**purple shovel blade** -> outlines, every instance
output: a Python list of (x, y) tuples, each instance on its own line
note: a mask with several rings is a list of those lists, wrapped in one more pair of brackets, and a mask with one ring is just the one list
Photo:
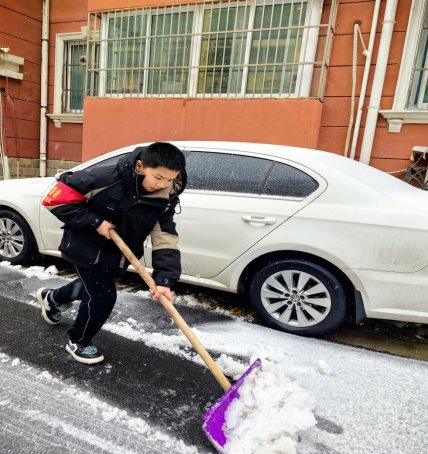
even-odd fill
[(238, 388), (239, 388), (249, 374), (256, 368), (261, 367), (261, 360), (257, 359), (245, 372), (237, 381), (214, 405), (209, 408), (203, 416), (204, 423), (203, 424), (203, 428), (213, 445), (221, 452), (227, 441), (226, 435), (223, 430), (223, 428), (225, 421), (225, 413), (233, 400), (239, 398)]

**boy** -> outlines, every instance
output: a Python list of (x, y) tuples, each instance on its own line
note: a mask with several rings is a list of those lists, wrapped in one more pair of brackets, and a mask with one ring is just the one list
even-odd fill
[(70, 339), (65, 348), (76, 361), (86, 364), (103, 362), (104, 357), (92, 343), (92, 339), (99, 331), (110, 315), (116, 302), (116, 291), (115, 278), (125, 272), (129, 264), (110, 237), (110, 230), (114, 228), (138, 258), (143, 256), (145, 239), (150, 233), (152, 244), (153, 277), (157, 285), (157, 290), (153, 295), (155, 300), (164, 294), (173, 304), (173, 298), (170, 288), (181, 274), (180, 253), (177, 247), (178, 238), (173, 219), (177, 203), (186, 183), (185, 159), (181, 151), (171, 143), (157, 142), (145, 147), (139, 147), (119, 160), (117, 165), (60, 174), (58, 182), (43, 201), (43, 205), (64, 223), (64, 234), (59, 248), (64, 258), (75, 266), (79, 278), (55, 290), (42, 288), (37, 291), (37, 299), (41, 307), (42, 316), (48, 324), (58, 324), (61, 320), (61, 311), (68, 309), (74, 300), (81, 300), (76, 319), (68, 332)]

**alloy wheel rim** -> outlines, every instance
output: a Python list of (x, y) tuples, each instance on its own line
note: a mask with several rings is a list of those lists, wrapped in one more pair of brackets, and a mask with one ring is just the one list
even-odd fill
[(9, 218), (0, 218), (0, 255), (4, 258), (14, 258), (18, 256), (22, 251), (24, 246), (24, 236), (22, 231), (18, 224)]
[(311, 274), (298, 270), (288, 270), (275, 273), (270, 276), (263, 282), (260, 293), (262, 304), (270, 316), (279, 322), (290, 327), (304, 328), (316, 325), (323, 321), (329, 315), (331, 308), (331, 296), (325, 285), (317, 278)]

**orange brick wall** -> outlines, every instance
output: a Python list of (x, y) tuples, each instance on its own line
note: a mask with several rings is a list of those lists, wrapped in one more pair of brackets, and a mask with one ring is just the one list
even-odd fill
[(319, 100), (293, 99), (286, 100), (270, 99), (257, 100), (171, 99), (89, 99), (84, 100), (85, 118), (83, 144), (83, 159), (85, 160), (113, 149), (141, 142), (160, 140), (217, 140), (285, 144), (312, 148), (316, 147), (320, 125), (322, 104)]
[[(88, 9), (87, 0), (51, 0), (50, 23), (49, 65), (48, 113), (53, 112), (54, 92), (55, 48), (55, 41), (57, 33), (71, 33), (80, 32), (82, 27), (87, 26), (87, 11)], [(47, 148), (48, 159), (78, 161), (82, 161), (82, 138), (83, 124), (62, 123), (61, 128), (56, 128), (52, 120), (48, 120), (48, 141)]]
[[(368, 44), (374, 6), (374, 0), (365, 1), (361, 0), (341, 0), (337, 15), (336, 28), (333, 44), (319, 137), (318, 148), (339, 154), (343, 154), (345, 145), (346, 133), (350, 115), (352, 82), (352, 65), (353, 25), (356, 20), (361, 21), (361, 27), (365, 44)], [(386, 119), (379, 115), (370, 164), (385, 171), (395, 171), (403, 169), (408, 165), (412, 146), (425, 144), (428, 133), (428, 125), (404, 124), (400, 133), (389, 133)], [(411, 0), (399, 0), (398, 5), (381, 104), (381, 109), (389, 109), (392, 105), (399, 71), (411, 4)], [(359, 156), (375, 67), (386, 2), (382, 2), (380, 10), (375, 43), (363, 112), (361, 127), (357, 148), (357, 159)], [(362, 48), (359, 42), (357, 80), (357, 90), (356, 107), (358, 103), (365, 60), (362, 54)]]
[(25, 62), (21, 70), (24, 76), (22, 80), (0, 77), (0, 87), (6, 88), (6, 94), (2, 95), (3, 103), (3, 117), (5, 121), (5, 137), (6, 155), (13, 157), (20, 157), (37, 158), (39, 154), (40, 78), (41, 30), (41, 0), (28, 0), (24, 2), (19, 2), (11, 0), (3, 0), (0, 5), (0, 43), (10, 48), (9, 54), (25, 58)]

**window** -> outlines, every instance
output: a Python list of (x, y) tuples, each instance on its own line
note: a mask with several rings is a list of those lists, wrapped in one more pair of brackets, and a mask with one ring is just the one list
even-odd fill
[(125, 153), (126, 154), (122, 154), (118, 155), (105, 159), (85, 168), (84, 171), (89, 171), (98, 168), (110, 166), (116, 166), (119, 160), (127, 154)]
[(249, 19), (250, 7), (243, 2), (243, 6), (222, 7), (220, 3), (217, 7), (204, 9), (201, 43), (197, 90), (198, 94), (207, 93), (241, 93), (246, 46), (246, 35), (242, 30), (249, 29)]
[[(323, 97), (323, 85), (337, 4), (335, 0), (325, 7), (330, 13), (329, 24), (320, 24), (323, 0), (251, 0), (212, 2), (131, 10), (103, 11), (91, 13), (89, 25), (91, 36), (89, 40), (90, 49), (99, 45), (100, 53), (90, 51), (89, 72), (89, 96), (134, 96), (157, 97), (161, 96), (202, 97)], [(94, 73), (99, 77), (99, 87), (92, 83)]]
[(56, 126), (60, 127), (62, 122), (83, 123), (83, 101), (85, 94), (85, 79), (86, 63), (87, 59), (86, 55), (87, 49), (86, 40), (81, 32), (76, 33), (56, 34), (56, 43), (54, 89), (54, 104), (53, 113), (47, 115), (53, 119)]
[(190, 152), (186, 160), (186, 169), (188, 176), (187, 188), (192, 189), (212, 191), (230, 192), (250, 194), (260, 194), (264, 182), (273, 163), (268, 160), (244, 156), (220, 153), (200, 152)]
[(80, 41), (67, 41), (64, 46), (63, 74), (62, 93), (62, 100), (61, 104), (62, 108), (62, 112), (68, 112), (79, 113), (83, 112), (83, 101), (85, 89), (85, 73), (86, 51), (86, 45), (85, 41), (78, 40)]
[(304, 29), (300, 28), (305, 22), (307, 3), (293, 3), (262, 6), (257, 6), (256, 8), (253, 28), (259, 31), (254, 31), (251, 43), (247, 87), (257, 94), (262, 93), (282, 92), (289, 93), (295, 92), (297, 75), (299, 67), (295, 64), (301, 60), (302, 44)]
[(274, 196), (295, 197), (302, 198), (306, 197), (315, 191), (319, 186), (318, 182), (304, 172), (294, 167), (276, 162), (262, 190), (262, 194)]
[(148, 75), (147, 90), (147, 94), (153, 95), (162, 93), (171, 94), (186, 94), (188, 89), (191, 39), (191, 29), (193, 21), (193, 11), (187, 11), (183, 12), (169, 12), (162, 14), (151, 15), (151, 31), (149, 63), (150, 68)]
[(400, 68), (400, 71), (392, 108), (391, 110), (381, 110), (380, 113), (388, 120), (390, 132), (400, 132), (403, 123), (428, 123), (428, 0), (413, 0)]
[(425, 11), (422, 24), (413, 72), (410, 94), (408, 102), (408, 107), (413, 108), (413, 107), (420, 108), (428, 108), (428, 83), (427, 85), (428, 77), (428, 3), (425, 7)]
[(108, 19), (107, 61), (108, 68), (117, 69), (106, 73), (107, 78), (106, 81), (107, 86), (106, 91), (109, 94), (121, 92), (122, 86), (127, 94), (138, 89), (142, 86), (143, 74), (139, 68), (141, 55), (144, 55), (145, 37), (145, 32), (146, 24), (143, 24), (143, 15), (138, 15), (125, 17), (116, 15)]
[(303, 198), (309, 195), (317, 189), (319, 185), (314, 179), (302, 171), (291, 166), (264, 159), (246, 156), (222, 153), (192, 152), (186, 158), (186, 166), (188, 177), (187, 188), (199, 190), (252, 194), (261, 194), (269, 196), (277, 196)]

